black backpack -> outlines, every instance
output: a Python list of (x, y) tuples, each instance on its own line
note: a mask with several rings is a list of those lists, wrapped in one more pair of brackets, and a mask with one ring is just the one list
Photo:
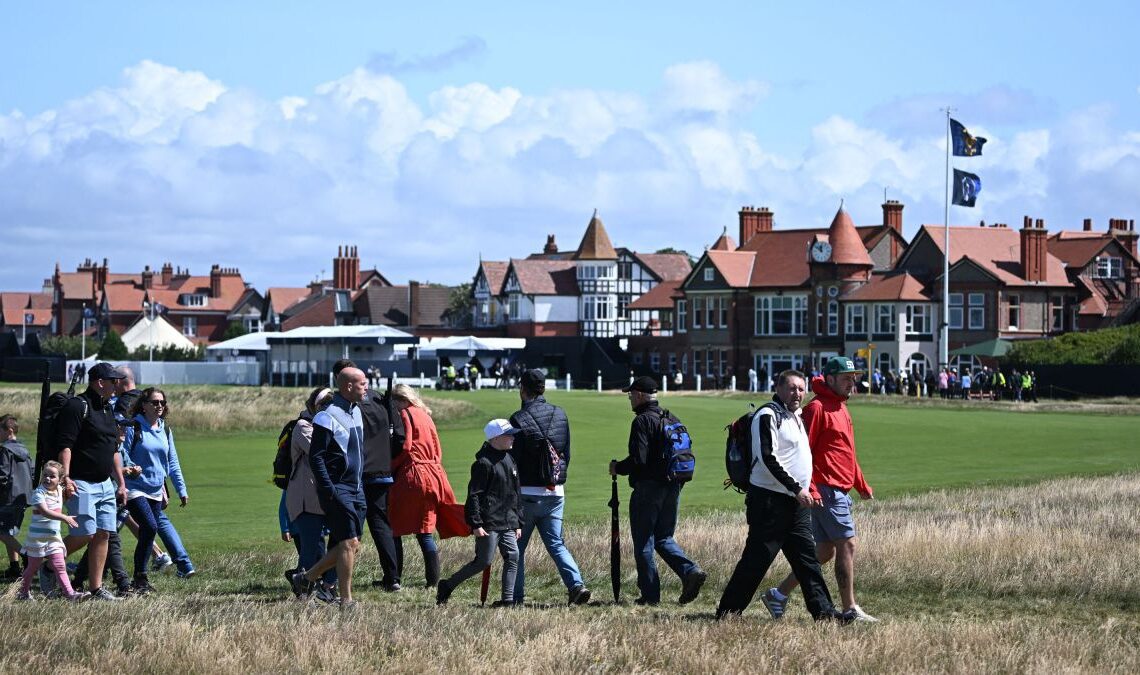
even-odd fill
[(291, 437), (294, 429), (300, 417), (291, 420), (285, 424), (278, 437), (276, 454), (273, 461), (271, 482), (279, 488), (283, 490), (287, 489), (293, 470), (291, 451)]
[[(724, 489), (732, 488), (741, 494), (746, 493), (749, 488), (752, 470), (759, 458), (759, 449), (753, 447), (752, 427), (756, 415), (765, 407), (772, 407), (771, 403), (759, 408), (750, 403), (750, 410), (725, 427), (727, 433), (725, 455), (726, 468), (728, 475), (724, 482)], [(777, 414), (773, 416), (778, 429), (783, 420), (781, 415)]]
[[(58, 448), (56, 444), (58, 421), (58, 416), (73, 398), (79, 398), (83, 404), (82, 418), (86, 419), (90, 412), (87, 401), (80, 396), (76, 396), (74, 392), (80, 376), (78, 368), (66, 392), (55, 392), (42, 399), (38, 424), (35, 462), (33, 480), (35, 485), (39, 484), (41, 471), (44, 464), (49, 461), (58, 461)], [(49, 385), (45, 384), (45, 394)]]
[(671, 482), (683, 484), (692, 480), (695, 470), (695, 456), (693, 452), (691, 438), (687, 429), (678, 419), (667, 410), (661, 410), (664, 439), (662, 445), (662, 457), (665, 467), (665, 478)]

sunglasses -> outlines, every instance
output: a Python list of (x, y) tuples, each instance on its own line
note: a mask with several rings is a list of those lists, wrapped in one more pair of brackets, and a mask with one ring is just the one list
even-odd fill
[(146, 402), (153, 405), (156, 407), (166, 407), (166, 401), (162, 400), (149, 400)]

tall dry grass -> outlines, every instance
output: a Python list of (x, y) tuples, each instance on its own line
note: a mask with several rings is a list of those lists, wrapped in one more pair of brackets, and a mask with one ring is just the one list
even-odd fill
[[(1021, 488), (961, 490), (858, 505), (857, 518), (862, 531), (856, 580), (862, 606), (882, 619), (878, 625), (814, 625), (797, 596), (783, 622), (772, 622), (756, 604), (739, 621), (713, 622), (715, 603), (739, 555), (745, 531), (741, 512), (683, 518), (677, 539), (710, 573), (708, 584), (699, 601), (682, 608), (668, 601), (656, 609), (602, 604), (569, 609), (550, 560), (537, 544), (528, 553), (528, 586), (538, 605), (516, 611), (477, 608), (477, 581), (462, 585), (446, 608), (434, 607), (432, 592), (413, 587), (422, 574), (416, 552), (409, 550), (405, 590), (392, 596), (364, 589), (359, 611), (348, 615), (287, 600), (280, 570), (291, 562), (283, 547), (254, 546), (249, 553), (202, 558), (203, 576), (191, 583), (158, 579), (160, 596), (115, 604), (71, 607), (57, 602), (22, 604), (0, 598), (0, 672), (307, 672), (312, 671), (461, 672), (1134, 672), (1140, 660), (1140, 520), (1140, 475), (1056, 481)], [(568, 527), (568, 541), (598, 599), (608, 596), (608, 522)], [(472, 555), (470, 540), (448, 540), (442, 544), (445, 573)], [(627, 542), (624, 585), (627, 598), (636, 592)], [(376, 572), (372, 550), (357, 578), (365, 583)], [(664, 569), (666, 597), (679, 592), (678, 579)], [(772, 583), (788, 570), (781, 558), (767, 579)]]

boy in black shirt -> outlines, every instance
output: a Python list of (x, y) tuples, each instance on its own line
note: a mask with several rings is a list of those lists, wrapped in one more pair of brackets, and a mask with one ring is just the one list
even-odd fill
[(472, 467), (465, 508), (467, 521), (476, 537), (475, 557), (450, 577), (439, 582), (437, 592), (437, 604), (445, 604), (456, 587), (465, 580), (480, 573), (491, 564), (497, 546), (504, 560), (502, 575), (501, 600), (493, 603), (494, 607), (514, 605), (513, 595), (519, 557), (517, 540), (521, 533), (522, 522), (519, 506), (520, 485), (516, 464), (508, 452), (519, 429), (512, 427), (507, 419), (494, 419), (485, 426), (486, 441), (478, 452)]

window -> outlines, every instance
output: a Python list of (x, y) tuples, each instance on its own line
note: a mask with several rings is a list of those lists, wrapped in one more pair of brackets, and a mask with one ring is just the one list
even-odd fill
[(619, 294), (617, 297), (617, 318), (629, 318), (629, 313), (628, 306), (631, 301), (631, 296), (628, 294)]
[(707, 320), (705, 324), (707, 328), (712, 328), (716, 326), (717, 312), (718, 312), (717, 308), (719, 304), (720, 298), (711, 297), (707, 299)]
[(931, 310), (931, 306), (927, 304), (910, 304), (906, 306), (906, 319), (905, 332), (909, 335), (927, 335), (932, 333)]
[(632, 279), (633, 275), (633, 265), (631, 261), (619, 261), (617, 265), (617, 270), (618, 278), (623, 279)]
[(885, 374), (893, 370), (893, 362), (892, 355), (885, 351), (879, 353), (877, 360), (877, 367), (880, 372)]
[(677, 368), (677, 357), (675, 353), (670, 353), (668, 356), (668, 372), (672, 373), (676, 372)]
[(1008, 328), (1011, 330), (1015, 330), (1019, 329), (1020, 323), (1020, 299), (1018, 295), (1008, 295)]
[(707, 282), (714, 281), (714, 270), (710, 267), (706, 267), (703, 271), (703, 280)]
[(606, 321), (613, 318), (614, 311), (614, 307), (610, 297), (606, 296), (583, 296), (583, 320), (588, 321)]
[(830, 300), (828, 303), (828, 335), (837, 335), (839, 331), (838, 325), (839, 323), (839, 306), (837, 300)]
[(949, 329), (963, 329), (963, 293), (949, 293)]
[(693, 351), (693, 375), (698, 375), (702, 374), (703, 360), (703, 351), (695, 349)]
[(682, 353), (681, 358), (681, 372), (687, 374), (689, 373), (688, 366), (688, 353)]
[(519, 294), (515, 293), (509, 296), (507, 318), (517, 320), (519, 317)]
[(712, 349), (708, 349), (706, 352), (706, 367), (705, 372), (710, 374), (714, 374), (715, 363), (716, 357), (716, 350)]
[(660, 371), (660, 354), (657, 352), (650, 352), (650, 367), (652, 371), (656, 373)]
[(968, 297), (969, 309), (969, 329), (974, 330), (983, 330), (985, 327), (985, 294), (981, 293), (970, 293)]
[(1095, 269), (1093, 275), (1094, 278), (1098, 278), (1117, 279), (1122, 277), (1122, 258), (1103, 256), (1097, 256), (1095, 263)]
[(893, 334), (895, 331), (895, 319), (894, 306), (887, 304), (877, 304), (875, 307), (875, 315), (874, 334)]
[(755, 335), (806, 335), (807, 295), (784, 296), (756, 296), (755, 301)]
[(697, 329), (701, 328), (703, 324), (704, 304), (704, 299), (699, 297), (693, 297), (693, 306), (694, 310), (693, 315), (693, 328)]
[(1052, 330), (1057, 331), (1063, 330), (1064, 318), (1064, 298), (1061, 296), (1054, 296), (1051, 300), (1051, 312), (1052, 322), (1051, 326)]
[(182, 331), (183, 335), (190, 337), (196, 336), (198, 327), (197, 317), (193, 316), (185, 316), (183, 319), (183, 324)]
[(925, 379), (927, 373), (930, 369), (930, 362), (926, 355), (916, 352), (908, 358), (906, 370), (910, 373), (917, 373), (920, 379)]
[(728, 324), (728, 307), (729, 303), (728, 298), (723, 297), (718, 299), (719, 305), (719, 326), (722, 328), (726, 328)]
[(203, 294), (183, 294), (180, 298), (180, 303), (187, 307), (205, 307), (207, 303), (206, 296)]
[[(824, 305), (823, 301), (817, 300), (815, 304), (815, 335), (819, 336), (824, 334)], [(821, 286), (819, 290), (823, 290)]]
[(728, 349), (720, 349), (720, 362), (719, 373), (728, 373)]
[(865, 306), (861, 304), (855, 304), (846, 306), (846, 333), (849, 335), (866, 335), (867, 331), (866, 329)]
[(676, 328), (678, 332), (686, 332), (687, 318), (687, 301), (683, 299), (677, 301), (677, 311), (676, 309), (677, 317)]

